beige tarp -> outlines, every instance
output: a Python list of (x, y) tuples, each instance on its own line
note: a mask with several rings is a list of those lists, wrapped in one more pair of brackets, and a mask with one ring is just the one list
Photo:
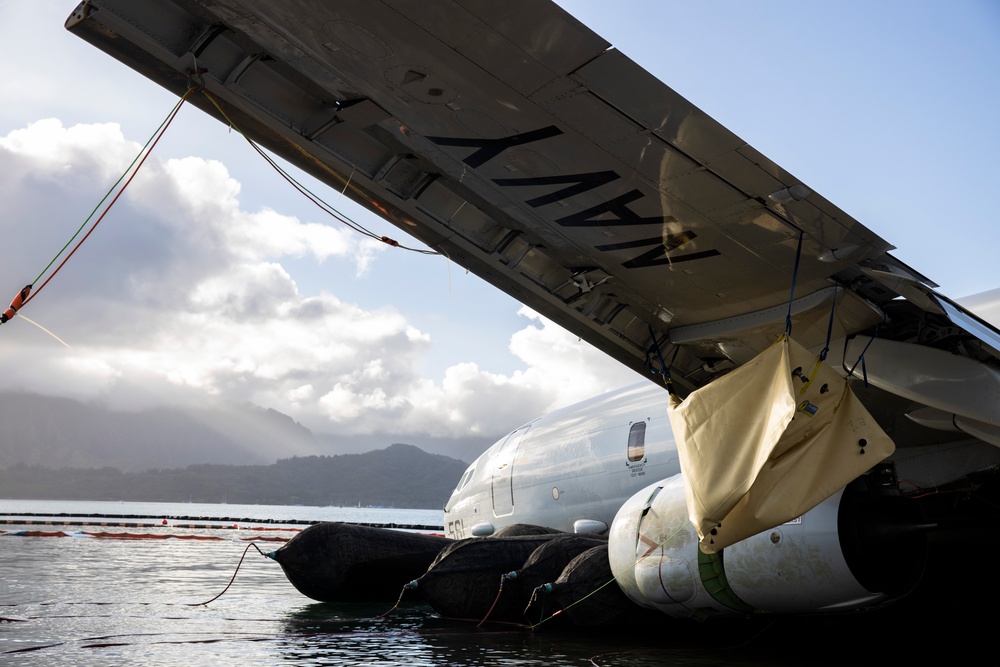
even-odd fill
[(895, 446), (855, 396), (839, 373), (799, 344), (784, 337), (748, 363), (690, 394), (682, 403), (672, 398), (668, 413), (676, 437), (689, 517), (700, 537), (702, 551), (712, 552), (802, 515), (893, 452)]

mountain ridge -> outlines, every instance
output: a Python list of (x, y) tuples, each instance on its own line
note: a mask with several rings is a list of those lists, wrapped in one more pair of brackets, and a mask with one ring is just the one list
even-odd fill
[(342, 506), (369, 505), (434, 509), (442, 507), (467, 465), (463, 462), (446, 456), (430, 454), (412, 445), (397, 443), (386, 448), (361, 454), (295, 456), (267, 465), (196, 464), (180, 469), (152, 470), (126, 472), (113, 468), (50, 468), (20, 463), (0, 471), (0, 488), (5, 499), (100, 500), (162, 502), (222, 502), (246, 504)]
[(316, 433), (280, 411), (251, 404), (220, 401), (194, 406), (165, 406), (128, 410), (114, 409), (95, 402), (30, 393), (0, 392), (0, 469), (20, 464), (57, 468), (114, 467), (126, 472), (183, 467), (201, 463), (265, 465), (285, 457), (357, 453), (376, 450), (399, 438), (428, 452), (470, 462), (495, 441), (495, 437), (444, 438), (420, 435), (352, 435)]
[(0, 400), (0, 468), (20, 463), (53, 467), (115, 467), (126, 471), (178, 467), (201, 462), (212, 463), (241, 462), (261, 464), (273, 461), (268, 453), (277, 449), (279, 454), (292, 455), (318, 453), (319, 448), (311, 432), (283, 413), (254, 405), (219, 402), (210, 406), (190, 407), (167, 406), (128, 411), (119, 411), (69, 398), (7, 392), (1, 392)]

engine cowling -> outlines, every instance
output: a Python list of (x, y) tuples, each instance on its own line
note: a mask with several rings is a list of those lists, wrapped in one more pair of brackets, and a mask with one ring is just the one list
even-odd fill
[[(798, 519), (762, 532), (712, 555), (700, 552), (698, 536), (689, 521), (680, 474), (648, 486), (628, 500), (616, 515), (609, 534), (609, 560), (620, 586), (629, 598), (642, 607), (657, 609), (677, 618), (762, 612), (791, 613), (844, 610), (871, 607), (892, 596), (893, 590), (910, 586), (912, 582), (878, 580), (861, 561), (879, 557), (877, 548), (858, 548), (855, 540), (841, 538), (842, 527), (857, 523), (844, 520), (844, 512), (854, 513), (857, 503), (842, 503), (843, 488)], [(861, 584), (854, 571), (859, 571), (869, 587)]]

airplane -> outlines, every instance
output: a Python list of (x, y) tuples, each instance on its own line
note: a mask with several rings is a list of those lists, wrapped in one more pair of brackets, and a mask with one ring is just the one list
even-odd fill
[(1000, 463), (1000, 330), (939, 292), (931, 280), (891, 255), (892, 246), (659, 81), (557, 5), (545, 0), (418, 2), (410, 0), (84, 0), (65, 22), (68, 30), (371, 210), (640, 374), (659, 378), (557, 411), (513, 430), (469, 466), (443, 511), (452, 538), (489, 536), (519, 522), (608, 537), (610, 564), (623, 590), (637, 605), (679, 617), (850, 611), (874, 608), (907, 594), (924, 573), (931, 544), (955, 548), (997, 544), (996, 472)]

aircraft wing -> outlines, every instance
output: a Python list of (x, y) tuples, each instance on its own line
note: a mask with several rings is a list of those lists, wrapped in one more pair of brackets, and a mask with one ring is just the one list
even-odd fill
[[(427, 0), (87, 0), (68, 19), (66, 28), (180, 96), (196, 84), (212, 94), (239, 130), (638, 372), (667, 365), (682, 394), (751, 359), (784, 332), (789, 311), (795, 338), (810, 348), (861, 333), (962, 358), (988, 373), (987, 385), (996, 387), (1000, 332), (937, 294), (931, 281), (889, 255), (891, 245), (737, 137), (550, 1)], [(898, 409), (900, 400), (929, 405), (897, 391), (885, 396), (874, 391), (864, 399)], [(205, 95), (193, 94), (190, 101), (222, 121), (222, 117)], [(977, 410), (970, 420), (1000, 428), (1000, 417)], [(830, 352), (848, 367), (855, 361), (839, 348)]]

